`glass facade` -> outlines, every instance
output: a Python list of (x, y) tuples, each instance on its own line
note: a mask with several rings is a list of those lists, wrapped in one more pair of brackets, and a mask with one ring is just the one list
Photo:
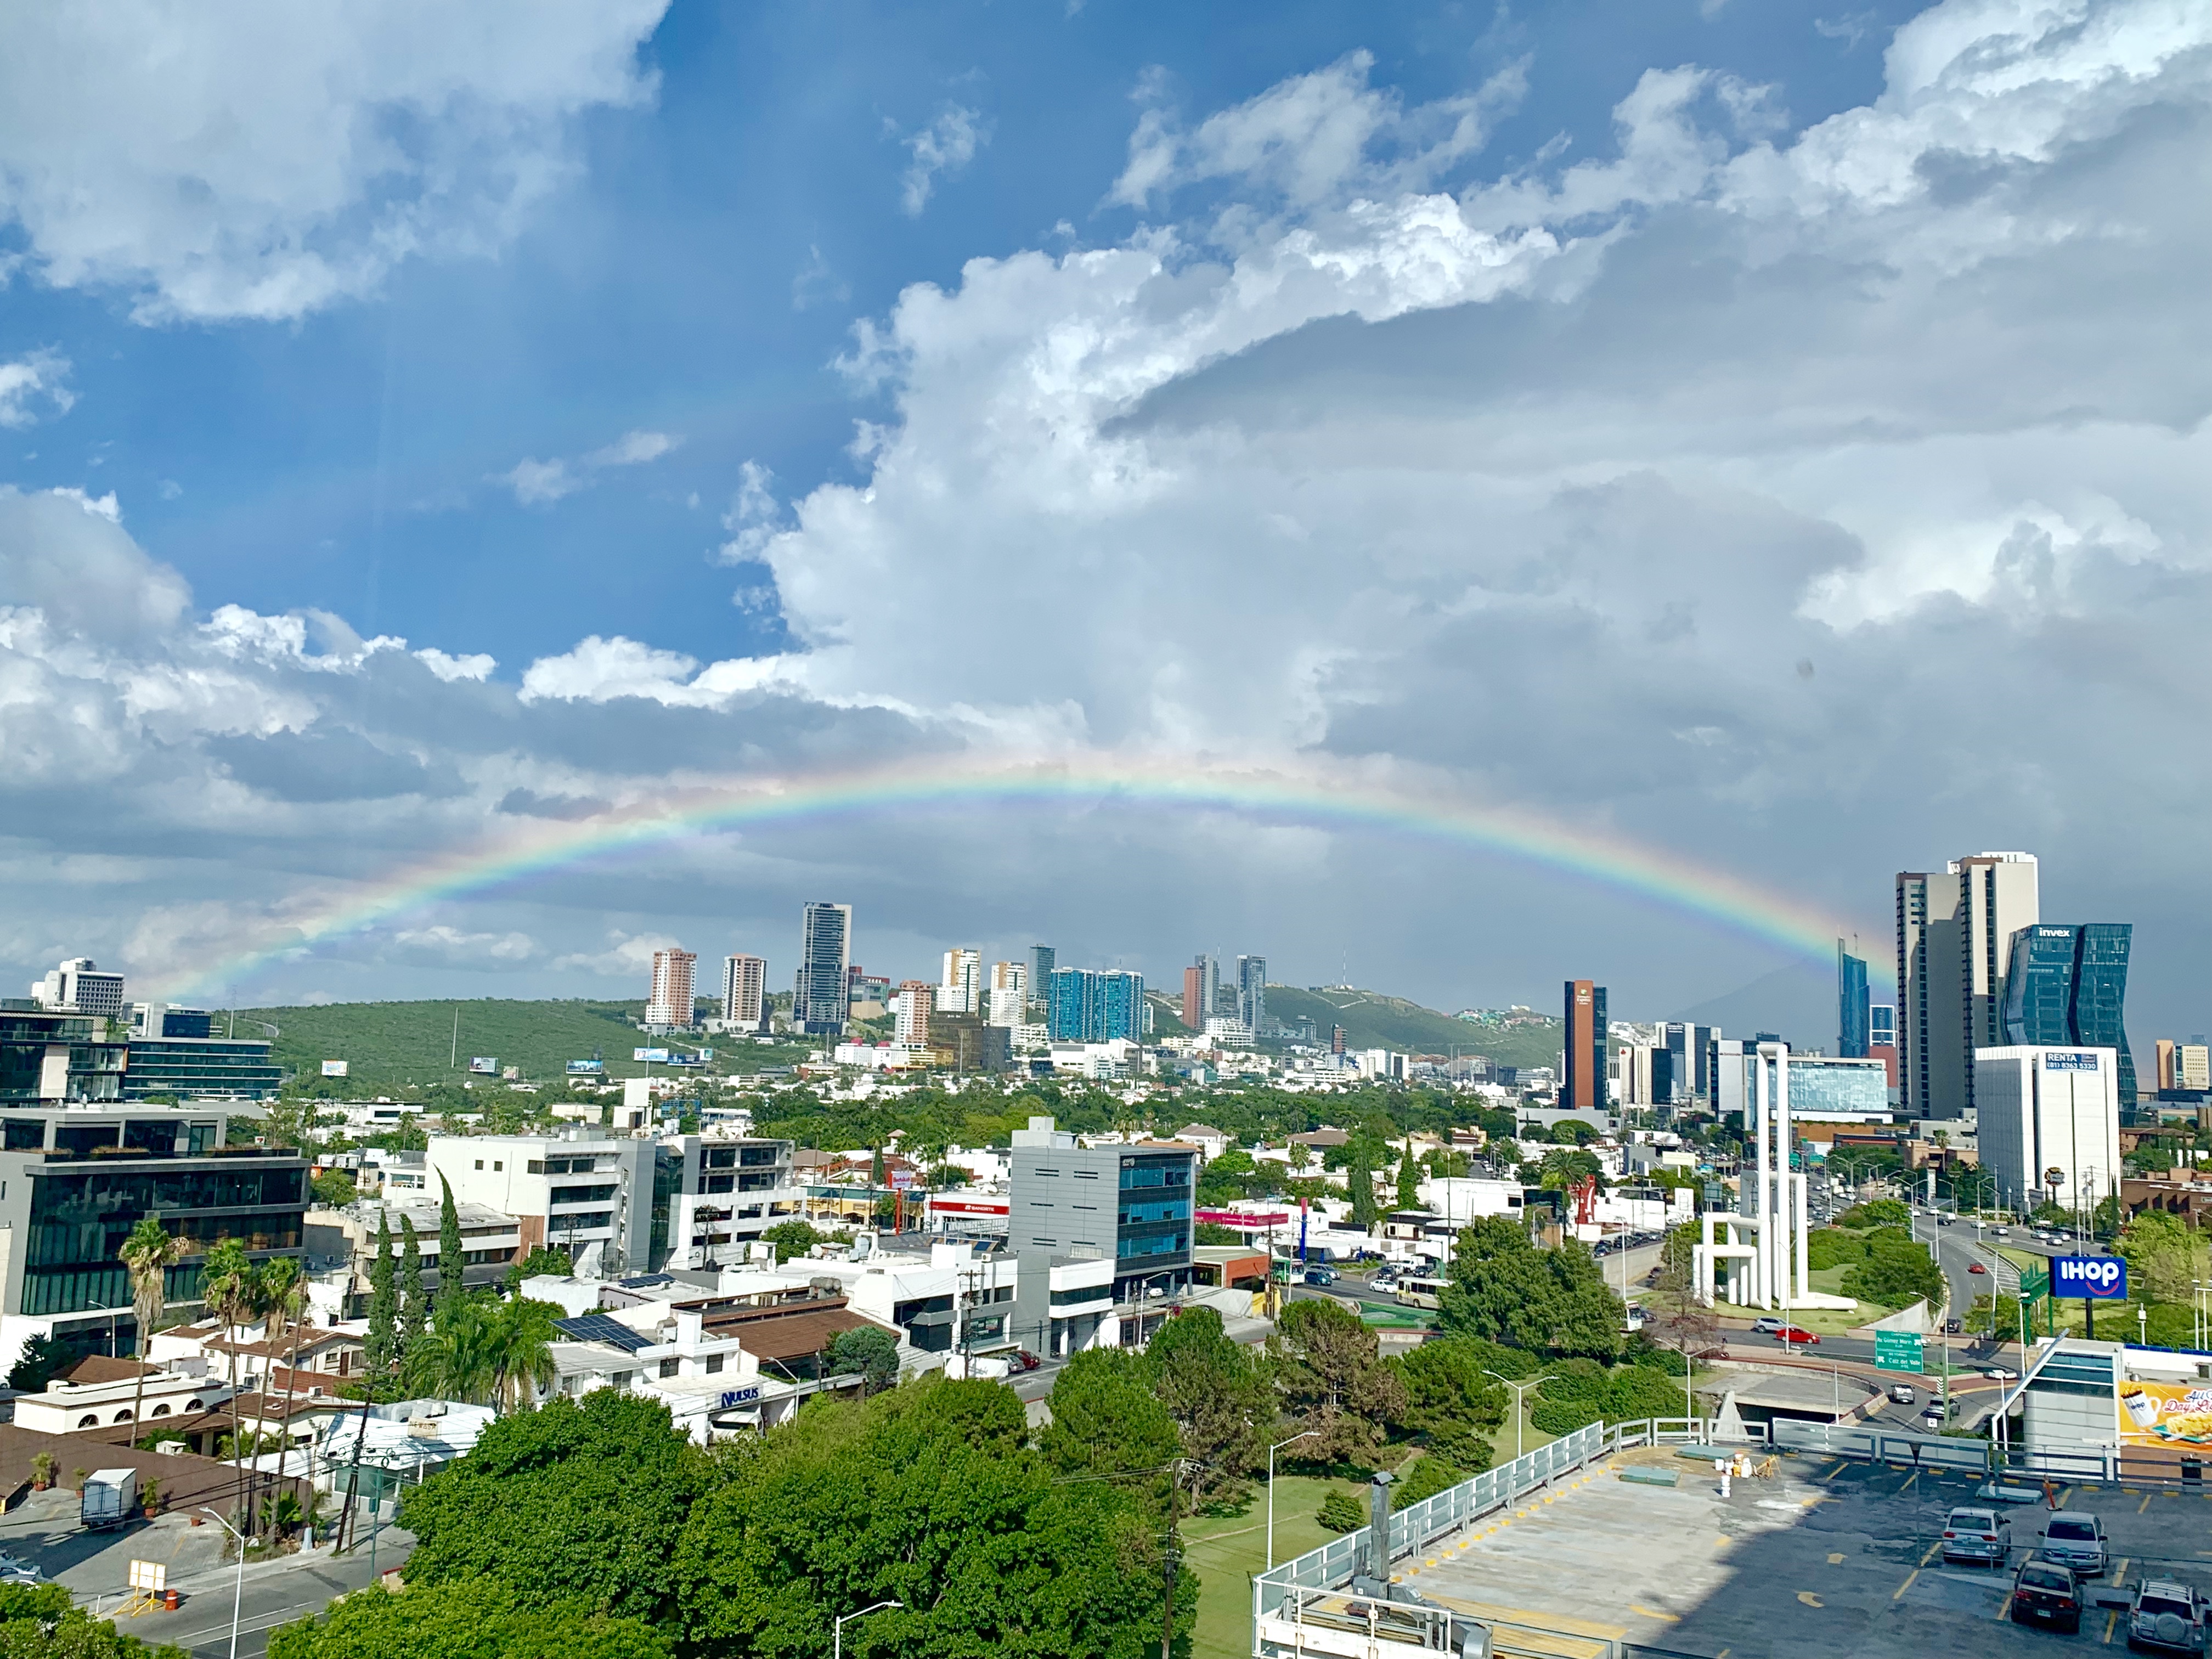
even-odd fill
[(1141, 1041), (1144, 1033), (1145, 999), (1143, 975), (1127, 970), (1094, 971), (1060, 968), (1051, 974), (1048, 995), (1048, 1034), (1054, 1041), (1100, 1042), (1122, 1038)]
[(2132, 925), (2115, 924), (2038, 925), (2020, 930), (2013, 936), (2003, 1013), (2004, 1041), (2014, 1045), (2106, 1047), (2118, 1051), (2119, 1105), (2129, 1109), (2138, 1103), (2136, 1073), (2124, 1029), (2124, 998)]
[(202, 1096), (233, 1097), (259, 1100), (275, 1096), (281, 1083), (282, 1070), (271, 1059), (269, 1042), (223, 1039), (161, 1038), (131, 1040), (128, 1048), (128, 1069), (123, 1079), (123, 1097), (140, 1100), (153, 1093), (170, 1094), (184, 1099)]
[(1184, 1255), (1188, 1251), (1191, 1216), (1190, 1160), (1188, 1156), (1159, 1158), (1124, 1158), (1121, 1163), (1116, 1230), (1116, 1259), (1126, 1263), (1133, 1258)]
[(1870, 998), (1866, 960), (1848, 953), (1840, 939), (1838, 944), (1838, 1054), (1846, 1058), (1866, 1058), (1870, 1042)]
[[(82, 1101), (112, 1100), (121, 1096), (125, 1066), (125, 1045), (105, 1042), (106, 1021), (94, 1017), (45, 1012), (25, 1007), (0, 1010), (0, 1101), (33, 1102), (41, 1099)], [(60, 1079), (48, 1077), (49, 1050), (67, 1048), (66, 1068)]]
[(792, 1020), (809, 1035), (842, 1035), (848, 1013), (846, 983), (851, 946), (851, 906), (831, 902), (805, 904), (802, 915), (801, 961), (796, 973)]

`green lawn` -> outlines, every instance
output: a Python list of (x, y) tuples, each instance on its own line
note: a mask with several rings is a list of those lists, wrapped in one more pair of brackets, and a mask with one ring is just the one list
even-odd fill
[[(1200, 1578), (1200, 1599), (1193, 1649), (1194, 1659), (1246, 1659), (1251, 1644), (1250, 1579), (1264, 1569), (1266, 1544), (1266, 1487), (1261, 1484), (1245, 1511), (1238, 1515), (1194, 1516), (1182, 1526), (1187, 1563)], [(1364, 1497), (1358, 1484), (1278, 1474), (1275, 1485), (1275, 1560), (1291, 1559), (1338, 1535), (1321, 1527), (1316, 1516), (1323, 1496), (1332, 1488)]]

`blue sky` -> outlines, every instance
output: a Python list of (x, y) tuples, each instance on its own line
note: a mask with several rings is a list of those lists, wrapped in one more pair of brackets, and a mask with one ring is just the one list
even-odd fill
[(1035, 936), (1170, 978), (1194, 949), (1260, 949), (1298, 983), (1352, 975), (1444, 1005), (1536, 1000), (1566, 975), (1611, 980), (1623, 1016), (1662, 1018), (1771, 974), (1771, 949), (1586, 884), (1289, 823), (1006, 813), (716, 838), (503, 889), (289, 957), (283, 942), (350, 894), (426, 859), (701, 784), (912, 760), (1103, 750), (1328, 774), (1526, 810), (1686, 855), (1863, 923), (1879, 961), (1893, 872), (1995, 846), (2039, 852), (2048, 918), (2136, 921), (2144, 1033), (2209, 1024), (2203, 848), (2202, 694), (2186, 667), (2206, 622), (2203, 240), (2205, 19), (2156, 0), (1352, 8), (486, 6), (463, 25), (419, 0), (178, 9), (167, 58), (83, 5), (0, 20), (0, 744), (17, 771), (0, 858), (24, 898), (0, 945), (21, 974), (84, 951), (162, 985), (276, 947), (240, 997), (620, 989), (657, 941), (762, 951), (781, 979), (802, 899), (855, 896), (870, 965), (919, 973), (952, 943), (1009, 952)]

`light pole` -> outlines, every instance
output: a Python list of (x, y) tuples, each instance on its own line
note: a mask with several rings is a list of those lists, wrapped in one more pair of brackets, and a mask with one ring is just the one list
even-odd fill
[(856, 1620), (877, 1611), (903, 1607), (903, 1603), (895, 1598), (877, 1602), (851, 1613), (833, 1616), (833, 1659), (842, 1659), (842, 1627), (843, 1623)]
[(1523, 1425), (1522, 1402), (1526, 1390), (1550, 1379), (1550, 1373), (1525, 1382), (1517, 1382), (1486, 1368), (1484, 1373), (1493, 1376), (1515, 1391), (1515, 1404), (1516, 1441), (1516, 1462), (1522, 1455)]
[(236, 1541), (239, 1548), (239, 1564), (234, 1587), (234, 1615), (229, 1649), (230, 1659), (236, 1659), (242, 1601), (242, 1582), (246, 1542), (244, 1537), (214, 1509), (203, 1505), (203, 1511), (216, 1521)]
[(1275, 1453), (1282, 1446), (1293, 1443), (1297, 1440), (1318, 1436), (1319, 1431), (1307, 1431), (1270, 1446), (1268, 1455), (1267, 1497), (1266, 1553), (1267, 1570), (1271, 1571), (1273, 1565), (1273, 1487)]

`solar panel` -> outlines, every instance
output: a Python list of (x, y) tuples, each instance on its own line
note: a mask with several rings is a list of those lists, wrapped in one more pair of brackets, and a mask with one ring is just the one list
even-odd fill
[(632, 1353), (653, 1344), (652, 1340), (605, 1313), (593, 1313), (554, 1321), (555, 1328), (577, 1340), (605, 1342)]

